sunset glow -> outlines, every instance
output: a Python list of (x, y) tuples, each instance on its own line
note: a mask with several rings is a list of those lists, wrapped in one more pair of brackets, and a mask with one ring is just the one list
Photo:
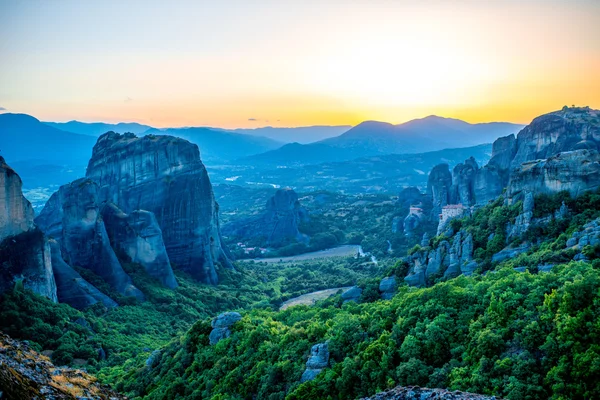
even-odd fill
[(43, 120), (134, 121), (160, 126), (198, 125), (227, 127), (292, 126), (324, 124), (355, 124), (367, 119), (397, 123), (431, 114), (464, 119), (471, 122), (498, 120), (526, 123), (539, 114), (560, 108), (566, 103), (600, 108), (600, 1), (386, 1), (345, 1), (236, 1), (179, 3), (179, 7), (169, 7), (167, 2), (115, 2), (108, 8), (105, 1), (1, 2), (0, 7), (0, 106), (10, 112), (25, 112)]

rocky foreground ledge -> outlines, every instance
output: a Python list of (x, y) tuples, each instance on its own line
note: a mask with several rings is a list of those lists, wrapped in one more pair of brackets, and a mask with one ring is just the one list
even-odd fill
[(29, 348), (28, 343), (15, 340), (0, 332), (0, 399), (18, 400), (45, 399), (60, 400), (64, 399), (109, 400), (121, 400), (127, 398), (112, 391), (108, 386), (97, 383), (96, 378), (80, 370), (55, 367), (48, 358)]
[(450, 391), (442, 389), (437, 389), (423, 388), (416, 386), (411, 386), (407, 387), (397, 387), (388, 391), (377, 394), (371, 397), (360, 399), (364, 400), (439, 400), (502, 400), (494, 396), (487, 396), (457, 391)]

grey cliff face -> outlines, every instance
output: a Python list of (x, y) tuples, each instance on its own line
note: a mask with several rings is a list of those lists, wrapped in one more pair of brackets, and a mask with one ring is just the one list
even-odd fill
[(432, 213), (432, 217), (435, 218), (441, 213), (442, 207), (451, 204), (452, 180), (452, 175), (450, 172), (448, 164), (439, 164), (432, 169), (429, 175), (427, 189), (427, 193), (432, 199), (433, 204)]
[(451, 204), (462, 204), (466, 207), (469, 207), (475, 204), (475, 179), (479, 169), (477, 163), (473, 157), (471, 157), (464, 162), (455, 166), (453, 170), (453, 184), (451, 192)]
[(59, 243), (54, 240), (50, 240), (50, 245), (52, 257), (52, 265), (57, 287), (58, 301), (62, 303), (66, 303), (78, 309), (82, 309), (100, 302), (109, 308), (116, 307), (118, 304), (82, 278), (80, 274), (78, 273), (62, 259), (61, 251)]
[(162, 232), (153, 213), (143, 210), (139, 210), (126, 214), (112, 203), (107, 203), (102, 210), (102, 215), (112, 247), (126, 255), (135, 263), (142, 265), (149, 275), (155, 278), (165, 286), (172, 289), (178, 287), (163, 240)]
[(22, 193), (22, 181), (16, 172), (0, 156), (0, 293), (13, 288), (17, 281), (22, 281), (23, 287), (57, 302), (56, 284), (52, 270), (50, 247), (42, 232), (35, 228), (33, 219), (34, 215), (32, 206)]
[(19, 176), (11, 167), (6, 164), (5, 159), (0, 156), (0, 241), (8, 236), (15, 235), (26, 231), (34, 227), (33, 221), (34, 215), (33, 209), (30, 203), (22, 194), (22, 182)]
[(567, 190), (574, 198), (588, 190), (594, 190), (600, 187), (600, 155), (599, 151), (587, 149), (563, 152), (549, 158), (523, 163), (521, 167), (512, 173), (507, 190), (507, 197), (515, 201), (524, 198), (525, 192), (544, 193), (554, 193)]
[(379, 286), (379, 290), (381, 294), (382, 299), (387, 300), (391, 299), (395, 295), (397, 287), (397, 281), (395, 275), (390, 277), (386, 277), (381, 280)]
[(231, 264), (222, 243), (218, 219), (218, 208), (207, 172), (200, 159), (198, 147), (185, 140), (168, 136), (147, 136), (139, 138), (132, 134), (121, 135), (111, 132), (101, 136), (95, 146), (87, 170), (87, 177), (98, 183), (102, 200), (116, 204), (126, 214), (139, 210), (145, 210), (154, 214), (160, 228), (169, 259), (179, 267), (190, 272), (196, 279), (206, 283), (218, 284), (217, 261), (229, 269)]
[(36, 221), (41, 229), (60, 243), (62, 256), (64, 260), (68, 265), (81, 267), (89, 269), (102, 278), (118, 292), (125, 296), (133, 296), (143, 301), (144, 296), (132, 283), (131, 279), (123, 270), (111, 246), (105, 226), (100, 214), (99, 193), (99, 188), (93, 181), (83, 178), (63, 186), (49, 199), (48, 204), (42, 211)]
[[(537, 117), (515, 137), (511, 135), (497, 140), (493, 146), (493, 154), (489, 163), (478, 172), (475, 183), (476, 200), (478, 204), (484, 204), (500, 195), (506, 186), (523, 179), (523, 175), (535, 173), (546, 173), (551, 177), (543, 179), (547, 182), (533, 182), (545, 191), (553, 191), (568, 190), (573, 192), (582, 186), (581, 181), (569, 184), (570, 180), (578, 181), (578, 177), (573, 175), (583, 175), (570, 165), (564, 165), (570, 168), (571, 172), (562, 176), (556, 171), (552, 171), (540, 164), (537, 160), (549, 160), (561, 153), (569, 153), (574, 151), (587, 150), (592, 153), (600, 151), (600, 111), (585, 108), (567, 108)], [(567, 178), (567, 182), (563, 184), (555, 179)], [(554, 167), (564, 167), (555, 163)]]
[(302, 241), (308, 241), (308, 237), (300, 232), (298, 227), (300, 222), (308, 218), (306, 210), (301, 205), (298, 199), (296, 192), (291, 189), (279, 189), (267, 202), (265, 212), (257, 218), (250, 218), (244, 221), (233, 223), (226, 226), (225, 231), (227, 234), (243, 238), (264, 238), (267, 245), (277, 246), (285, 243), (291, 240)]

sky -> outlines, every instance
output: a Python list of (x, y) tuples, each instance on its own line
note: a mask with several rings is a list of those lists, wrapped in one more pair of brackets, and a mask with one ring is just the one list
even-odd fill
[(353, 125), (369, 119), (397, 123), (433, 114), (475, 122), (502, 121), (526, 123), (538, 115), (572, 104), (600, 109), (600, 0), (494, 0), (480, 1), (302, 0), (138, 1), (94, 0), (78, 1), (0, 0), (0, 112), (22, 112), (47, 121), (135, 121), (159, 127), (178, 126), (258, 127), (262, 126)]

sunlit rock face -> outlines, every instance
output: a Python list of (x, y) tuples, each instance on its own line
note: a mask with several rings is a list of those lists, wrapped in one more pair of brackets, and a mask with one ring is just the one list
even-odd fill
[(131, 279), (125, 272), (111, 246), (105, 226), (100, 214), (99, 189), (96, 183), (86, 178), (82, 178), (60, 188), (58, 192), (54, 193), (36, 220), (37, 225), (48, 235), (57, 240), (60, 244), (63, 259), (69, 266), (76, 266), (89, 269), (102, 278), (118, 292), (125, 296), (133, 296), (143, 301), (144, 296), (132, 283)]
[(110, 132), (101, 136), (95, 146), (87, 170), (87, 177), (98, 184), (101, 198), (116, 205), (127, 215), (142, 209), (155, 214), (170, 261), (204, 283), (218, 284), (217, 262), (228, 268), (232, 266), (222, 243), (218, 219), (218, 208), (207, 172), (201, 161), (198, 147), (185, 140), (169, 136), (147, 136), (139, 138), (132, 134), (122, 135)]
[(0, 293), (14, 288), (18, 281), (22, 281), (23, 287), (48, 298), (53, 301), (57, 302), (56, 286), (52, 270), (50, 247), (42, 232), (35, 228), (33, 219), (34, 215), (32, 206), (22, 193), (22, 181), (16, 172), (0, 156)]

